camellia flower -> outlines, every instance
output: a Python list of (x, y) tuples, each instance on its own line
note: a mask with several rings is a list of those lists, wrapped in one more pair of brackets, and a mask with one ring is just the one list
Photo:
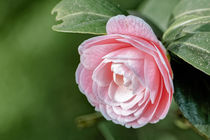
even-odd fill
[(173, 94), (172, 71), (166, 55), (166, 51), (153, 32), (150, 26), (142, 19), (134, 16), (127, 16), (119, 15), (111, 18), (108, 22), (106, 26), (107, 35), (94, 37), (83, 42), (79, 47), (79, 53), (81, 57), (81, 62), (78, 67), (76, 73), (76, 80), (82, 93), (84, 93), (89, 101), (95, 108), (95, 110), (100, 111), (107, 120), (111, 120), (115, 123), (135, 128), (141, 127), (148, 123), (155, 123), (164, 118), (168, 112), (172, 99)]

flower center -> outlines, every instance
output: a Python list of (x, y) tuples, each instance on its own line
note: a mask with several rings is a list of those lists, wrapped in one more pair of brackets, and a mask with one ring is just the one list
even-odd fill
[(124, 79), (123, 75), (118, 74), (114, 73), (113, 74), (113, 79), (115, 83), (119, 86), (122, 86), (124, 83), (123, 77)]
[(133, 75), (131, 71), (126, 67), (122, 64), (118, 63), (112, 63), (111, 69), (113, 73), (113, 80), (118, 86), (118, 87), (115, 94), (114, 99), (118, 102), (124, 102), (128, 100), (134, 96), (135, 90), (134, 88), (136, 88), (133, 82), (135, 82), (135, 75)]

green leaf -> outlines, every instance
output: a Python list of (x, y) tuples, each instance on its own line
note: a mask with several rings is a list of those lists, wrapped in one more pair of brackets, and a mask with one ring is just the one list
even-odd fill
[(173, 9), (180, 0), (147, 0), (142, 4), (141, 4), (138, 11), (144, 16), (146, 17), (152, 21), (163, 31), (165, 31), (167, 28), (168, 22), (171, 14), (173, 10)]
[(186, 16), (193, 15), (202, 16), (206, 15), (205, 16), (209, 15), (210, 9), (210, 4), (209, 0), (191, 0), (190, 2), (186, 0), (181, 0), (180, 2), (174, 10), (173, 13), (171, 21), (175, 20), (181, 17)]
[(210, 1), (208, 0), (191, 0), (191, 2), (188, 1), (190, 0), (182, 0), (176, 7), (173, 13), (169, 28), (166, 31), (163, 36), (163, 40), (165, 43), (168, 50), (196, 68), (202, 71), (208, 75), (210, 75), (210, 40), (209, 42), (210, 36)]
[(110, 2), (106, 0), (63, 0), (52, 10), (52, 14), (53, 13), (57, 12), (56, 20), (58, 21), (60, 20), (64, 21), (62, 23), (52, 26), (53, 30), (61, 32), (79, 33), (100, 34), (105, 34), (106, 32), (105, 28), (106, 26), (107, 21), (113, 16), (120, 14), (127, 14), (125, 11), (121, 10), (121, 9)]
[(210, 138), (210, 88), (209, 82), (210, 84), (210, 77), (198, 70), (194, 68), (188, 64), (183, 61), (179, 60), (179, 62), (172, 60), (172, 66), (175, 78), (174, 77), (175, 91), (174, 98), (178, 105), (185, 118), (187, 118), (190, 123), (203, 135), (204, 135), (209, 138)]

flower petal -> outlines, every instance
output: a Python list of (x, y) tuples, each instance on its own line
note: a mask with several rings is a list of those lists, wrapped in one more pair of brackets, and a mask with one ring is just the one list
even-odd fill
[(109, 85), (113, 79), (113, 76), (111, 70), (111, 63), (104, 63), (103, 60), (100, 64), (93, 72), (92, 78), (94, 82), (95, 81), (98, 85), (99, 86), (104, 87)]
[(95, 45), (85, 49), (83, 49), (80, 59), (81, 63), (83, 64), (85, 68), (92, 70), (93, 70), (100, 64), (103, 59), (103, 57), (111, 52), (115, 51), (116, 50), (123, 48), (128, 47), (128, 45), (124, 43), (121, 42), (117, 43), (118, 42), (110, 44)]
[(151, 56), (147, 56), (144, 61), (145, 61), (144, 66), (144, 73), (145, 81), (145, 85), (150, 91), (150, 97), (152, 104), (153, 104), (157, 95), (159, 91), (158, 88), (159, 90), (160, 82), (160, 73), (154, 60)]
[(92, 90), (92, 84), (93, 82), (91, 77), (92, 73), (93, 72), (86, 69), (80, 64), (77, 69), (76, 73), (76, 77), (79, 87), (80, 91), (85, 94), (89, 101), (93, 106), (98, 106), (98, 99), (95, 95)]
[(139, 37), (156, 42), (158, 42), (157, 38), (152, 29), (144, 20), (138, 17), (132, 16), (131, 15), (127, 16), (121, 15), (117, 15), (119, 16), (112, 17), (107, 23), (106, 28), (107, 34), (117, 34), (130, 35)]

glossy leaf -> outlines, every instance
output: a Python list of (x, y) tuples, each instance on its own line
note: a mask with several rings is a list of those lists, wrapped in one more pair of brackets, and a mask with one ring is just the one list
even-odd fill
[(127, 14), (126, 12), (122, 10), (117, 6), (116, 6), (107, 0), (63, 0), (53, 9), (52, 13), (58, 12), (57, 13), (56, 19), (57, 21), (62, 20), (63, 22), (57, 25), (53, 26), (53, 30), (61, 32), (81, 33), (98, 34), (105, 34), (106, 32), (105, 27), (108, 20), (113, 16), (120, 14)]
[(163, 37), (163, 41), (168, 45), (166, 45), (168, 50), (196, 68), (202, 71), (208, 75), (210, 75), (210, 40), (209, 42), (210, 36), (210, 1), (208, 0), (191, 0), (189, 3), (189, 0), (182, 0), (176, 7), (173, 13), (171, 21), (171, 24), (164, 34)]
[(206, 137), (210, 138), (210, 84), (210, 78), (209, 76), (194, 68), (188, 64), (179, 60), (179, 62), (177, 62), (173, 60), (172, 62), (172, 66), (174, 73), (175, 94), (174, 95), (175, 100), (184, 116), (201, 134), (206, 136)]

